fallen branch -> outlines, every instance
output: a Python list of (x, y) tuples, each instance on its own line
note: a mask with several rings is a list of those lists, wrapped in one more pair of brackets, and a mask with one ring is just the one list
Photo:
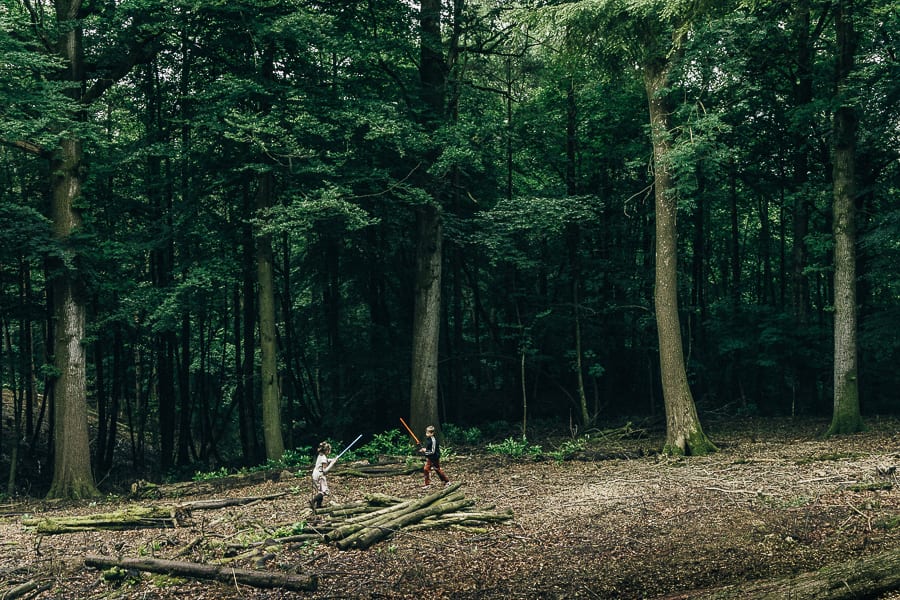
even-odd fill
[(280, 493), (263, 496), (247, 497), (241, 497), (205, 500), (179, 504), (178, 508), (186, 511), (199, 510), (210, 510), (236, 506), (241, 506), (254, 503), (278, 498), (287, 494), (287, 492)]
[(34, 581), (30, 581), (11, 588), (1, 594), (0, 595), (0, 600), (14, 600), (31, 593), (34, 596), (51, 588), (53, 584), (47, 583), (39, 584)]
[(84, 564), (89, 567), (105, 569), (114, 568), (131, 569), (180, 577), (186, 577), (230, 583), (235, 582), (257, 588), (279, 588), (292, 591), (314, 591), (317, 587), (318, 581), (316, 575), (293, 575), (279, 572), (254, 570), (146, 557), (117, 559), (98, 555), (89, 555), (84, 558)]

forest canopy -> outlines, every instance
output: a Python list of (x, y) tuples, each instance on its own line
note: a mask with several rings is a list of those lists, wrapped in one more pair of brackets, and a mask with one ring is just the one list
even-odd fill
[(688, 454), (714, 450), (690, 415), (834, 417), (832, 433), (854, 430), (866, 414), (897, 413), (900, 351), (900, 191), (900, 12), (885, 0), (701, 2), (670, 0), (584, 0), (573, 2), (326, 0), (148, 1), (0, 0), (0, 385), (6, 397), (0, 427), (24, 449), (0, 463), (32, 471), (38, 462), (53, 463), (50, 496), (91, 496), (96, 480), (120, 467), (159, 475), (211, 464), (258, 464), (324, 440), (392, 429), (407, 414), (417, 430), (432, 422), (469, 426), (501, 421), (520, 424), (523, 438), (532, 419), (572, 424), (577, 431), (634, 418), (667, 418), (669, 448)]

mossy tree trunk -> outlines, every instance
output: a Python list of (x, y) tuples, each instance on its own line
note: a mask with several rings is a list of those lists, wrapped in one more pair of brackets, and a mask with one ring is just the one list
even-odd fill
[(664, 95), (670, 69), (667, 59), (647, 59), (642, 68), (649, 107), (653, 154), (656, 231), (654, 303), (657, 323), (661, 378), (667, 422), (666, 452), (681, 455), (703, 455), (715, 451), (716, 447), (703, 432), (687, 380), (678, 309), (677, 284), (677, 227), (676, 223), (677, 203), (670, 171), (670, 137), (668, 117), (670, 111)]
[[(275, 300), (272, 246), (270, 236), (263, 236), (257, 240), (258, 298), (260, 340), (262, 405), (263, 435), (267, 459), (275, 461), (280, 460), (284, 452), (284, 447), (281, 423), (280, 388), (278, 376), (275, 313)], [(272, 173), (264, 173), (259, 176), (258, 207), (264, 209), (270, 205)]]

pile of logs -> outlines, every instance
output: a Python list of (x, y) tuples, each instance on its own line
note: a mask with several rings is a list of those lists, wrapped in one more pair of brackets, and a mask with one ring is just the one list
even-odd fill
[[(365, 549), (397, 533), (437, 528), (462, 528), (483, 533), (485, 524), (501, 522), (512, 518), (512, 511), (497, 512), (491, 507), (475, 510), (474, 501), (465, 497), (457, 482), (420, 498), (404, 499), (378, 494), (367, 495), (364, 500), (312, 510), (305, 521), (291, 525), (294, 535), (274, 537), (259, 542), (225, 545), (222, 558), (204, 563), (148, 557), (117, 557), (90, 555), (84, 557), (84, 565), (105, 570), (104, 577), (115, 578), (119, 573), (137, 570), (210, 580), (234, 581), (255, 587), (310, 591), (316, 589), (318, 579), (313, 575), (290, 574), (257, 569), (242, 569), (226, 564), (249, 560), (262, 568), (278, 550), (293, 543), (316, 543), (332, 545), (340, 550)], [(285, 495), (281, 493), (268, 496), (186, 502), (171, 505), (131, 506), (116, 512), (53, 518), (24, 519), (23, 523), (44, 535), (93, 530), (184, 527), (190, 525), (191, 512), (255, 503)], [(175, 558), (183, 556), (204, 539), (202, 534)]]
[(456, 483), (421, 498), (404, 500), (381, 495), (371, 495), (363, 502), (331, 506), (317, 511), (316, 516), (302, 532), (279, 541), (319, 541), (333, 544), (341, 550), (354, 549), (365, 549), (401, 530), (406, 531), (452, 527), (474, 530), (487, 524), (504, 521), (512, 518), (511, 511), (500, 513), (489, 508), (473, 510), (474, 501), (467, 498), (460, 490), (460, 484)]

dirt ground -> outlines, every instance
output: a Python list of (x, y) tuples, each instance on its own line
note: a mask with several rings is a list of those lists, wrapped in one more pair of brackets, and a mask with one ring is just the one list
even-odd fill
[[(228, 491), (213, 497), (258, 496), (286, 492), (280, 497), (250, 505), (194, 513), (188, 527), (39, 536), (22, 522), (27, 517), (111, 512), (122, 506), (123, 499), (64, 505), (27, 500), (0, 505), (0, 593), (28, 580), (50, 587), (33, 597), (45, 599), (140, 598), (144, 599), (421, 598), (652, 598), (816, 570), (824, 565), (900, 547), (900, 420), (870, 418), (868, 433), (828, 440), (818, 438), (826, 422), (758, 421), (732, 425), (704, 425), (721, 451), (708, 457), (673, 459), (658, 455), (663, 440), (658, 435), (634, 439), (595, 438), (588, 453), (573, 460), (513, 461), (475, 448), (456, 451), (444, 463), (447, 473), (478, 506), (513, 511), (513, 519), (480, 531), (440, 530), (397, 534), (369, 549), (341, 551), (328, 543), (285, 544), (263, 566), (238, 563), (234, 566), (318, 576), (318, 591), (305, 593), (136, 573), (118, 586), (104, 581), (97, 570), (83, 566), (83, 556), (89, 553), (128, 557), (151, 556), (208, 563), (222, 556), (223, 542), (268, 535), (277, 528), (309, 519), (307, 474)], [(337, 469), (329, 475), (333, 503), (357, 500), (374, 491), (408, 499), (423, 495), (421, 474), (368, 478), (343, 475)], [(167, 505), (180, 500), (151, 501)]]

